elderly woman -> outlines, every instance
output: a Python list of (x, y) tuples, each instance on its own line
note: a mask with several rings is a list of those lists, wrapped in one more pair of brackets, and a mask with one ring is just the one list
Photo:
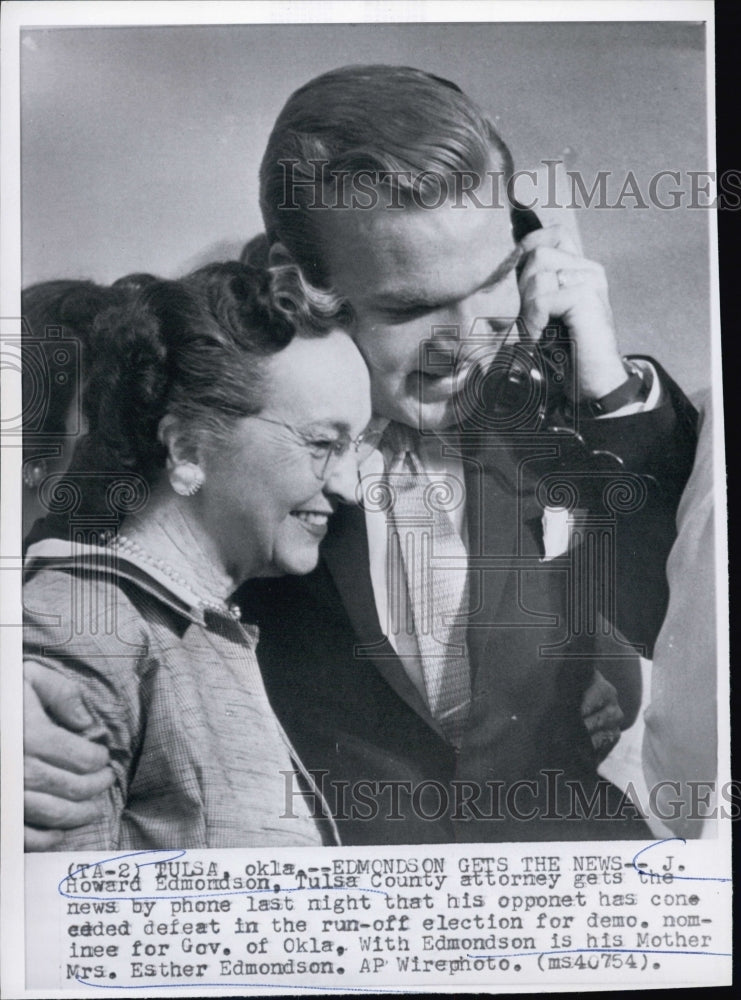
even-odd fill
[[(369, 382), (364, 363), (349, 337), (304, 304), (294, 273), (285, 268), (271, 279), (266, 272), (236, 263), (210, 266), (180, 282), (151, 281), (121, 310), (106, 315), (84, 400), (89, 428), (65, 477), (47, 485), (48, 498), (78, 497), (65, 538), (48, 538), (29, 547), (24, 599), (26, 604), (25, 655), (40, 669), (58, 670), (81, 680), (99, 739), (109, 751), (115, 777), (98, 820), (64, 834), (55, 849), (81, 849), (308, 845), (322, 842), (315, 817), (318, 792), (308, 800), (285, 799), (285, 772), (303, 771), (267, 700), (255, 654), (257, 632), (228, 600), (235, 587), (252, 576), (310, 572), (338, 498), (353, 499), (357, 478), (357, 450), (370, 416)], [(105, 531), (116, 503), (130, 510), (117, 532)]]

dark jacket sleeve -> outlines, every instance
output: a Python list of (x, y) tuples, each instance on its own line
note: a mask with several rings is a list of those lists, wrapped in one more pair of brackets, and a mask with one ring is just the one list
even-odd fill
[(603, 612), (644, 655), (649, 657), (666, 612), (668, 597), (666, 562), (676, 536), (676, 514), (678, 505), (692, 468), (696, 449), (698, 414), (683, 392), (660, 365), (651, 358), (642, 358), (653, 364), (661, 383), (662, 395), (659, 405), (651, 411), (623, 417), (581, 420), (579, 431), (593, 453), (611, 453), (620, 459), (622, 471), (633, 477), (639, 495), (631, 498), (619, 486), (619, 469), (615, 474), (615, 491), (601, 489), (599, 496), (593, 498), (593, 510), (613, 520), (615, 528), (614, 585), (607, 588), (615, 608), (605, 607)]

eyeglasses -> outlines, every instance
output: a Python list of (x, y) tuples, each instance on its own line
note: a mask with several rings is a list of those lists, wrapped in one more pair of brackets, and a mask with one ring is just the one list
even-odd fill
[(345, 433), (336, 438), (312, 436), (287, 423), (253, 414), (251, 418), (286, 429), (308, 450), (312, 460), (314, 472), (318, 479), (326, 481), (332, 474), (340, 461), (353, 448), (357, 457), (357, 463), (362, 464), (379, 445), (385, 429), (369, 427), (354, 439)]

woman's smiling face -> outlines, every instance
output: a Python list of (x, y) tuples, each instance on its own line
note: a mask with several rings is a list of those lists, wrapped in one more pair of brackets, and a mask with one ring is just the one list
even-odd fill
[(352, 446), (323, 473), (323, 458), (340, 439), (356, 438), (365, 428), (371, 416), (368, 372), (362, 358), (349, 336), (338, 330), (322, 337), (295, 337), (287, 347), (266, 361), (263, 405), (259, 415), (238, 419), (223, 444), (203, 453), (204, 485), (196, 500), (202, 524), (217, 546), (225, 567), (236, 580), (253, 576), (308, 573), (317, 565), (319, 545), (327, 530), (327, 523), (339, 499), (354, 502), (357, 479), (357, 459)]

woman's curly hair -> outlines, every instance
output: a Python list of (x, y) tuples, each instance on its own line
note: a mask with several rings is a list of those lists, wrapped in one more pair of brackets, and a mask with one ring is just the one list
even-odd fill
[(266, 360), (286, 347), (295, 336), (321, 336), (340, 325), (341, 317), (337, 301), (332, 295), (309, 295), (297, 267), (290, 264), (269, 270), (237, 262), (208, 264), (181, 280), (149, 280), (121, 308), (107, 311), (96, 322), (95, 341), (96, 349), (83, 402), (89, 433), (79, 443), (68, 472), (94, 472), (101, 478), (96, 493), (109, 486), (108, 477), (123, 473), (140, 475), (150, 487), (164, 466), (166, 450), (158, 438), (159, 423), (166, 414), (177, 415), (194, 440), (218, 441), (237, 419), (258, 413), (263, 404), (263, 375)]

